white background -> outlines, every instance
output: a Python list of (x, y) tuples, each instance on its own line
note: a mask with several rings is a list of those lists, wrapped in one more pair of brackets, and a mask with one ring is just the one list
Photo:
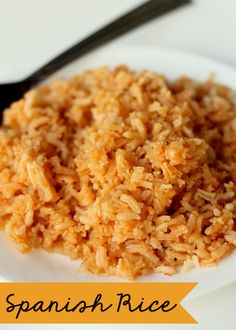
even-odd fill
[[(125, 11), (143, 1), (140, 0), (0, 0), (0, 82), (4, 82), (23, 78), (60, 52)], [(195, 0), (193, 5), (187, 6), (158, 19), (114, 41), (113, 44), (144, 45), (151, 45), (177, 49), (200, 54), (226, 63), (236, 67), (236, 0)], [(232, 330), (236, 328), (236, 318), (235, 314), (236, 298), (236, 283), (207, 295), (185, 303), (184, 305), (193, 315), (199, 321), (198, 325), (100, 325), (47, 325), (27, 325), (0, 325), (0, 329), (55, 329), (106, 329), (147, 329), (178, 329)]]

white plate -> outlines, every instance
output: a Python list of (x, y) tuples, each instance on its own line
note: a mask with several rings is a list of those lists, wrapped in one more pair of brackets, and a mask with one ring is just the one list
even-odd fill
[[(236, 90), (236, 71), (229, 67), (214, 61), (194, 55), (185, 54), (177, 51), (142, 47), (121, 47), (117, 48), (111, 47), (104, 47), (72, 64), (60, 71), (56, 76), (69, 77), (81, 71), (90, 68), (94, 68), (103, 65), (113, 66), (119, 64), (126, 64), (135, 69), (150, 69), (164, 74), (170, 79), (174, 79), (182, 75), (186, 75), (195, 79), (206, 80), (210, 73), (215, 73), (217, 81), (227, 84)], [(56, 254), (50, 254), (41, 250), (33, 251), (29, 254), (23, 255), (18, 252), (14, 244), (6, 238), (4, 233), (0, 233), (0, 262), (1, 266), (0, 277), (0, 281), (90, 281), (94, 282), (113, 281), (124, 281), (118, 278), (97, 276), (89, 274), (78, 274), (77, 271), (79, 265), (79, 261), (72, 261), (68, 258), (64, 256)], [(236, 280), (236, 251), (221, 262), (216, 268), (200, 269), (195, 269), (185, 274), (178, 274), (171, 277), (155, 274), (140, 278), (136, 281), (154, 282), (157, 281), (164, 282), (181, 281), (198, 282), (198, 285), (187, 298), (192, 298), (209, 292)]]

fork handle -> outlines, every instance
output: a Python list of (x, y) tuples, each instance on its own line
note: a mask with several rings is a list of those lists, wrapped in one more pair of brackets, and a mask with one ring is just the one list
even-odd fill
[(103, 44), (117, 37), (154, 18), (155, 17), (160, 16), (180, 6), (191, 2), (191, 0), (150, 0), (120, 17), (111, 23), (107, 25), (85, 39), (79, 42), (49, 62), (27, 78), (24, 80), (32, 85), (33, 85), (39, 82), (58, 70), (86, 53)]

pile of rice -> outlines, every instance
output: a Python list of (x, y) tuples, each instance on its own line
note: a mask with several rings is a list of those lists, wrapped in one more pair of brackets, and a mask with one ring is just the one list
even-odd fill
[(236, 109), (233, 92), (227, 87), (208, 81), (203, 85), (187, 78), (181, 78), (171, 83), (162, 76), (148, 71), (133, 72), (123, 65), (114, 69), (102, 68), (92, 71), (87, 71), (69, 80), (58, 80), (29, 92), (20, 100), (5, 110), (3, 125), (0, 131), (0, 222), (7, 235), (16, 243), (21, 252), (27, 252), (32, 248), (40, 248), (65, 254), (73, 259), (82, 258), (80, 270), (119, 276), (131, 279), (154, 271), (171, 275), (179, 271), (184, 271), (194, 266), (212, 266), (232, 251), (236, 244), (235, 212), (236, 206)]

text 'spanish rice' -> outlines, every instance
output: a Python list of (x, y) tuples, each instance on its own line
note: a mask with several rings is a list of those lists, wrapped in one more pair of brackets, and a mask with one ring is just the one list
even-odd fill
[(85, 72), (69, 80), (58, 80), (29, 92), (20, 100), (12, 104), (4, 113), (4, 119), (0, 134), (0, 225), (23, 253), (33, 248), (40, 248), (65, 254), (73, 259), (82, 258), (81, 271), (89, 271), (98, 274), (108, 274), (132, 279), (140, 275), (155, 272), (171, 275), (179, 271), (185, 271), (193, 267), (214, 265), (233, 250), (236, 244), (235, 214), (236, 172), (236, 106), (234, 102), (234, 93), (227, 87), (208, 81), (204, 85), (184, 77), (170, 83), (161, 75), (147, 71), (133, 72), (123, 65), (114, 69), (103, 68)]

